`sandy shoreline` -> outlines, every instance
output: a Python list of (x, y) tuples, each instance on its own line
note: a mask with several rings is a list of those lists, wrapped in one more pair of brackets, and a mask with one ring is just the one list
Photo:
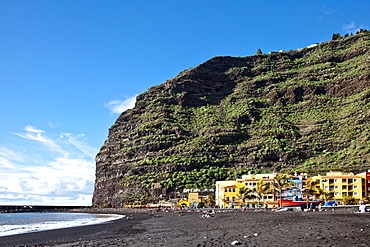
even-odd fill
[(370, 213), (355, 214), (348, 210), (340, 210), (320, 212), (258, 212), (251, 210), (246, 212), (240, 211), (217, 213), (209, 218), (201, 218), (199, 212), (158, 212), (151, 216), (148, 212), (133, 213), (131, 220), (121, 219), (102, 224), (45, 231), (4, 237), (0, 237), (0, 246), (232, 246), (231, 242), (238, 241), (240, 246), (369, 246), (370, 226)]

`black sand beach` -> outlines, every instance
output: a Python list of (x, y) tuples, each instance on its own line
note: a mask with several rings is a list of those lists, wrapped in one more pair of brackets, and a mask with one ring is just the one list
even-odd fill
[(356, 214), (348, 210), (331, 210), (320, 212), (295, 212), (291, 211), (285, 212), (260, 212), (252, 210), (248, 211), (238, 211), (218, 213), (209, 218), (200, 218), (201, 212), (157, 212), (153, 215), (149, 215), (149, 212), (133, 214), (131, 220), (121, 219), (102, 224), (17, 235), (0, 238), (0, 246), (233, 246), (232, 243), (241, 246), (369, 246), (370, 226), (370, 213)]

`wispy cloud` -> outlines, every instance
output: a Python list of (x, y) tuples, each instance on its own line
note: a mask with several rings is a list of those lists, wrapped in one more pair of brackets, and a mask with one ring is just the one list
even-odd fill
[(350, 33), (355, 33), (361, 29), (366, 29), (369, 27), (367, 26), (362, 24), (358, 25), (355, 23), (357, 22), (351, 21), (352, 22), (348, 24), (344, 24), (343, 27), (343, 31), (348, 32), (346, 33), (352, 32)]
[(16, 163), (14, 162), (20, 162), (24, 161), (24, 158), (22, 154), (10, 148), (4, 146), (0, 146), (0, 167), (3, 166), (10, 168), (12, 168), (16, 167)]
[(46, 131), (30, 125), (26, 127), (24, 132), (15, 134), (28, 142), (22, 142), (22, 147), (18, 147), (23, 152), (14, 151), (18, 148), (10, 148), (6, 146), (0, 146), (0, 204), (69, 205), (91, 205), (92, 193), (93, 191), (95, 168), (94, 156), (98, 150), (90, 146), (86, 143), (87, 139), (84, 134), (62, 133), (57, 134), (44, 132)]
[(94, 148), (89, 146), (85, 143), (86, 139), (84, 134), (78, 134), (66, 133), (62, 133), (62, 136), (64, 136), (68, 138), (68, 142), (70, 143), (84, 154), (84, 155), (94, 158), (96, 154), (98, 151), (98, 149)]
[(321, 9), (321, 12), (325, 14), (326, 15), (330, 15), (337, 12), (336, 11), (336, 10), (332, 8), (328, 8), (325, 4)]
[(64, 157), (68, 157), (68, 153), (64, 150), (57, 144), (55, 140), (51, 139), (46, 136), (44, 131), (32, 126), (29, 125), (25, 127), (25, 133), (17, 133), (15, 134), (26, 139), (35, 141), (39, 142), (46, 147), (49, 148), (50, 151), (55, 152), (61, 153)]
[(2, 166), (8, 168), (15, 168), (16, 166), (13, 162), (8, 159), (4, 157), (1, 157), (0, 155), (0, 166)]
[(136, 102), (136, 96), (129, 98), (123, 100), (121, 99), (112, 100), (107, 103), (104, 104), (104, 106), (110, 110), (112, 114), (119, 114), (125, 111), (125, 110), (130, 109), (134, 107)]

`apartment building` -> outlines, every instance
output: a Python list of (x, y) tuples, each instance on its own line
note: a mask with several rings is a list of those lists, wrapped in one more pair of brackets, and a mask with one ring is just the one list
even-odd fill
[(340, 172), (336, 171), (334, 172), (329, 172), (324, 176), (316, 176), (312, 179), (319, 181), (320, 187), (325, 191), (334, 193), (334, 197), (335, 201), (340, 202), (346, 197), (351, 197), (357, 200), (362, 200), (364, 197), (369, 195), (370, 189), (370, 172), (366, 172), (359, 174), (355, 174), (351, 172)]

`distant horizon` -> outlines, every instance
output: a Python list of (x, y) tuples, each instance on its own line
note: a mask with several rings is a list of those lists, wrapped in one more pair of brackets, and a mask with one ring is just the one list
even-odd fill
[(38, 205), (28, 204), (12, 205), (6, 205), (0, 204), (0, 210), (3, 207), (92, 207), (92, 205), (89, 206), (85, 205)]

